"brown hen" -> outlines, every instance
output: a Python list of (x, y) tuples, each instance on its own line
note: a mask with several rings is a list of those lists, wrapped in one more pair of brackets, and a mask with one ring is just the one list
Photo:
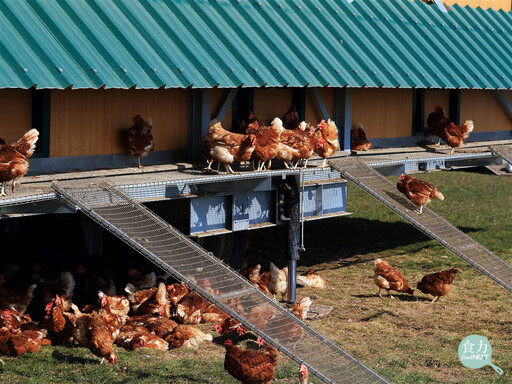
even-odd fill
[(224, 345), (226, 352), (224, 363), (224, 367), (229, 374), (244, 384), (269, 384), (274, 379), (275, 373), (275, 367), (277, 364), (277, 353), (275, 349), (267, 345), (264, 350), (242, 350), (236, 346), (228, 338)]
[(135, 124), (129, 128), (127, 134), (127, 143), (130, 153), (137, 158), (139, 168), (143, 168), (139, 159), (147, 157), (154, 149), (154, 144), (152, 132), (152, 123), (150, 118), (147, 123), (139, 114), (132, 118)]
[(407, 293), (413, 296), (414, 292), (408, 285), (402, 273), (396, 269), (391, 266), (387, 261), (379, 258), (379, 259), (374, 260), (374, 280), (375, 284), (379, 287), (378, 295), (382, 298), (381, 289), (385, 289), (389, 294), (390, 298), (394, 298), (391, 294), (390, 290)]

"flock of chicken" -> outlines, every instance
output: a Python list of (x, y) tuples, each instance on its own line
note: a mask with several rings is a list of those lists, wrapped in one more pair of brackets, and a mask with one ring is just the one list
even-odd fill
[[(453, 154), (455, 148), (460, 147), (474, 129), (474, 123), (470, 120), (466, 120), (462, 125), (455, 125), (445, 114), (444, 109), (440, 106), (436, 106), (434, 110), (427, 118), (427, 123), (429, 134), (431, 134), (431, 142), (436, 135), (439, 139), (439, 140), (436, 146), (440, 146), (440, 141), (443, 140), (451, 149), (450, 154)], [(360, 122), (357, 127), (352, 127), (351, 132), (351, 150), (358, 151), (368, 151), (373, 145), (367, 138), (363, 125)]]
[[(322, 120), (316, 127), (299, 120), (296, 107), (292, 106), (281, 119), (276, 117), (269, 126), (260, 126), (253, 112), (250, 112), (248, 120), (242, 123), (241, 127), (245, 134), (226, 131), (218, 120), (211, 120), (205, 139), (205, 151), (208, 164), (206, 169), (210, 170), (213, 162), (218, 162), (218, 169), (222, 163), (228, 173), (234, 173), (231, 166), (236, 162), (252, 161), (254, 170), (270, 169), (273, 158), (282, 161), (286, 168), (295, 168), (302, 162), (305, 168), (309, 158), (315, 153), (324, 160), (321, 167), (325, 167), (328, 158), (340, 149), (338, 138), (338, 130), (334, 122)], [(0, 181), (2, 185), (0, 196), (6, 196), (5, 187), (7, 182), (12, 181), (12, 191), (14, 192), (16, 183), (28, 170), (29, 164), (28, 160), (34, 152), (39, 133), (36, 129), (32, 129), (15, 143), (7, 144), (0, 138)], [(445, 141), (452, 148), (451, 153), (465, 141), (473, 129), (473, 123), (470, 119), (461, 125), (456, 125), (445, 116), (443, 108), (438, 105), (428, 117), (427, 122), (430, 133)], [(151, 119), (145, 120), (138, 114), (132, 118), (134, 123), (127, 131), (126, 144), (132, 156), (137, 157), (138, 167), (142, 168), (141, 161), (154, 150)], [(362, 123), (351, 129), (351, 149), (358, 151), (369, 150), (373, 145), (367, 138)], [(257, 166), (254, 165), (254, 160), (258, 162)]]
[[(243, 162), (252, 160), (254, 170), (270, 169), (273, 159), (282, 161), (286, 168), (297, 168), (301, 161), (306, 168), (309, 158), (315, 153), (324, 159), (321, 168), (326, 166), (327, 158), (333, 155), (339, 149), (338, 132), (335, 122), (323, 120), (315, 127), (305, 122), (300, 122), (295, 106), (292, 106), (282, 119), (276, 117), (269, 126), (260, 125), (253, 112), (250, 112), (248, 122), (243, 122), (242, 127), (244, 134), (231, 132), (224, 129), (219, 121), (215, 119), (210, 122), (208, 132), (205, 137), (205, 148), (208, 165), (206, 169), (211, 170), (212, 163), (216, 161), (218, 165), (223, 164), (227, 172), (234, 173), (231, 165), (236, 162)], [(257, 161), (257, 167), (253, 164)]]
[[(414, 295), (414, 290), (409, 287), (402, 273), (393, 267), (385, 260), (379, 258), (374, 261), (374, 282), (379, 288), (377, 293), (381, 298), (381, 289), (386, 290), (392, 299), (391, 290)], [(426, 294), (430, 294), (434, 297), (432, 303), (438, 301), (440, 297), (447, 295), (450, 291), (456, 274), (461, 271), (456, 267), (449, 270), (434, 273), (425, 275), (421, 280), (417, 282), (417, 289)]]
[[(253, 336), (261, 348), (243, 350), (231, 342), (248, 332), (243, 325), (180, 283), (165, 284), (154, 272), (144, 275), (134, 268), (128, 271), (129, 280), (124, 289), (125, 295), (117, 294), (113, 280), (101, 283), (104, 290), (98, 290), (96, 303), (85, 303), (79, 307), (73, 303), (75, 292), (82, 292), (75, 277), (84, 272), (79, 268), (72, 273), (64, 270), (57, 279), (41, 278), (39, 284), (33, 283), (23, 291), (5, 289), (6, 281), (0, 274), (0, 353), (11, 356), (37, 352), (44, 345), (54, 345), (81, 346), (89, 349), (91, 353), (110, 363), (116, 363), (114, 345), (130, 350), (146, 347), (164, 351), (182, 347), (198, 347), (202, 342), (214, 340), (212, 334), (206, 333), (195, 326), (201, 323), (215, 323), (214, 330), (221, 335), (226, 335), (224, 365), (227, 372), (243, 383), (270, 383), (274, 376), (278, 357), (275, 349), (264, 342), (261, 338)], [(285, 297), (287, 293), (287, 267), (280, 269), (271, 262), (269, 271), (262, 271), (260, 264), (250, 266), (239, 272), (255, 286), (275, 299)], [(374, 263), (374, 280), (379, 289), (378, 295), (382, 297), (380, 289), (414, 294), (401, 273), (384, 260), (378, 258)], [(433, 303), (448, 293), (458, 268), (424, 276), (416, 287), (423, 292), (434, 296)], [(275, 321), (286, 320), (269, 305), (251, 307), (249, 311), (236, 299), (232, 299), (229, 305), (245, 315), (252, 323), (261, 329), (266, 327), (271, 318)], [(296, 276), (297, 285), (323, 289), (327, 288), (327, 280), (310, 268), (306, 274)], [(308, 297), (304, 297), (290, 307), (290, 311), (301, 320), (305, 320), (313, 301)], [(38, 295), (37, 307), (44, 307), (44, 315), (40, 321), (33, 321), (27, 310), (34, 310), (34, 299), (36, 287), (43, 290)], [(302, 336), (302, 328), (288, 329), (286, 337), (297, 342)], [(216, 295), (208, 279), (196, 283), (212, 295)], [(303, 363), (299, 375), (303, 383), (307, 383), (308, 368)], [(35, 276), (32, 281), (41, 275), (36, 272), (27, 272), (27, 276)]]
[[(270, 382), (274, 375), (277, 354), (274, 348), (268, 345), (260, 338), (253, 337), (262, 348), (256, 350), (242, 350), (231, 341), (248, 332), (240, 323), (181, 283), (166, 284), (152, 272), (145, 275), (134, 269), (129, 270), (130, 282), (126, 284), (123, 295), (117, 294), (113, 280), (101, 283), (104, 290), (98, 290), (96, 303), (85, 303), (78, 307), (74, 302), (75, 292), (82, 292), (83, 270), (79, 268), (75, 272), (63, 271), (57, 279), (44, 278), (37, 272), (25, 272), (31, 281), (38, 281), (22, 291), (4, 288), (14, 277), (6, 279), (0, 274), (0, 354), (15, 356), (39, 351), (42, 345), (75, 345), (88, 348), (91, 353), (112, 364), (118, 361), (114, 351), (114, 345), (130, 350), (146, 347), (164, 351), (182, 347), (197, 347), (201, 342), (213, 340), (213, 336), (195, 327), (201, 323), (215, 323), (215, 331), (228, 337), (225, 347), (225, 367), (229, 374), (243, 382)], [(286, 272), (271, 264), (271, 272), (259, 273), (261, 267), (257, 266), (245, 269), (242, 274), (270, 295), (286, 295)], [(252, 307), (248, 315), (254, 323), (264, 326), (276, 312), (269, 305)], [(326, 287), (325, 280), (311, 270), (306, 274), (297, 278), (304, 285)], [(289, 309), (300, 319), (305, 319), (311, 303), (309, 298), (305, 297)], [(204, 290), (214, 295), (219, 293), (213, 290), (208, 280), (197, 282)], [(246, 311), (238, 299), (232, 299), (230, 305), (242, 314)], [(28, 308), (35, 315), (44, 308), (44, 316), (38, 321), (33, 321), (28, 312)], [(307, 368), (304, 364), (299, 372), (302, 378), (308, 377)], [(85, 297), (90, 297), (90, 291), (86, 296), (82, 295), (76, 299), (83, 302)], [(296, 337), (302, 337), (302, 330)], [(90, 282), (84, 285), (92, 287)]]

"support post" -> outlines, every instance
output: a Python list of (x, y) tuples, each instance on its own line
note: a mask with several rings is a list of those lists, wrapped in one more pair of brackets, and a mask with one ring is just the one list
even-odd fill
[(461, 99), (460, 94), (460, 90), (456, 89), (455, 90), (451, 90), (449, 96), (449, 118), (453, 123), (457, 125), (460, 124), (460, 103)]
[(247, 239), (248, 235), (247, 231), (237, 231), (233, 233), (233, 243), (229, 260), (229, 264), (233, 269), (238, 270), (242, 269), (245, 256), (245, 253), (247, 245)]
[(306, 94), (306, 88), (294, 88), (292, 91), (292, 105), (296, 105), (299, 116), (299, 120), (304, 122), (305, 118)]
[(417, 133), (422, 133), (425, 131), (424, 120), (425, 110), (424, 112), (425, 94), (425, 89), (413, 89), (413, 120), (412, 135), (415, 135)]
[(80, 221), (88, 253), (91, 256), (101, 256), (103, 253), (103, 235), (101, 226), (97, 224), (88, 217), (80, 213)]
[(36, 146), (36, 150), (33, 156), (34, 158), (43, 157), (49, 157), (50, 139), (50, 134), (51, 90), (43, 89), (45, 90), (40, 90), (32, 89), (32, 127), (37, 129), (39, 132), (39, 139)]
[(498, 101), (498, 102), (506, 114), (508, 118), (512, 121), (512, 105), (504, 91), (495, 91), (495, 96)]
[(351, 119), (351, 88), (336, 88), (334, 91), (334, 120), (338, 128), (340, 147), (342, 151), (349, 152), (350, 150), (350, 141)]
[(210, 120), (210, 89), (194, 89), (191, 93), (191, 97), (189, 101), (189, 141), (188, 145), (189, 151), (189, 157), (195, 161), (201, 162), (205, 162), (204, 138), (208, 131), (208, 124)]
[(222, 121), (224, 118), (227, 112), (231, 106), (234, 99), (237, 93), (238, 89), (239, 88), (233, 88), (235, 89), (230, 89), (226, 94), (222, 102), (219, 106), (214, 116), (218, 119)]
[(287, 183), (290, 188), (288, 195), (288, 211), (289, 219), (287, 223), (287, 254), (289, 259), (288, 266), (288, 291), (287, 289), (288, 302), (292, 303), (296, 301), (296, 267), (297, 261), (300, 257), (299, 252), (300, 226), (300, 210), (299, 201), (300, 203), (299, 175), (287, 176)]
[(318, 89), (316, 88), (311, 88), (312, 94), (313, 94), (313, 98), (315, 101), (321, 113), (322, 118), (326, 120), (327, 120), (331, 117), (330, 116), (323, 100)]

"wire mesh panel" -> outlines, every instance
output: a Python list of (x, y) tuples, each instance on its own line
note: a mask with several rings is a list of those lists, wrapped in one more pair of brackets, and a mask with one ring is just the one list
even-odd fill
[(133, 200), (124, 192), (109, 181), (104, 180), (78, 180), (54, 183), (53, 187), (57, 193), (73, 204), (79, 207), (83, 212), (145, 256), (164, 271), (186, 284), (206, 299), (217, 306), (295, 361), (305, 363), (313, 374), (327, 383), (386, 383), (386, 381), (328, 339), (297, 318), (289, 311), (254, 287), (243, 277), (146, 208)]
[(493, 146), (490, 146), (490, 150), (495, 154), (500, 157), (507, 162), (511, 164), (512, 164), (512, 146), (510, 145), (497, 145)]
[(416, 206), (397, 190), (396, 186), (375, 170), (368, 166), (360, 160), (355, 158), (346, 158), (329, 162), (330, 165), (344, 176), (403, 217), (420, 230), (447, 248), (485, 274), (512, 292), (512, 267), (475, 241), (460, 230), (424, 206), (421, 216), (414, 212)]

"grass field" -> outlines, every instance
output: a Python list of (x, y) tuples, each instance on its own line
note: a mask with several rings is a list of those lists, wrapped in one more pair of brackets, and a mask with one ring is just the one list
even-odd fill
[[(318, 303), (333, 306), (334, 310), (327, 318), (311, 321), (310, 325), (330, 338), (371, 368), (393, 383), (460, 383), (471, 384), (512, 382), (512, 295), (499, 285), (435, 242), (429, 239), (388, 209), (350, 183), (347, 210), (354, 213), (350, 216), (305, 223), (305, 250), (299, 261), (299, 272), (304, 272), (311, 266), (328, 280), (329, 290), (299, 288), (297, 294), (298, 298), (308, 295)], [(180, 349), (164, 353), (148, 350), (129, 352), (117, 348), (118, 361), (116, 365), (98, 365), (99, 360), (84, 348), (44, 347), (40, 353), (15, 358), (2, 357), (6, 365), (0, 365), (0, 383), (235, 383), (223, 368), (224, 349), (219, 344), (208, 343), (195, 350)], [(497, 255), (512, 264), (512, 179), (473, 171), (424, 173), (417, 176), (437, 186), (445, 196), (445, 201), (433, 201), (429, 207)], [(376, 295), (377, 288), (373, 282), (373, 259), (384, 258), (401, 270), (412, 287), (425, 274), (457, 266), (463, 271), (457, 276), (451, 293), (435, 304), (430, 304), (431, 298), (417, 291), (414, 297), (397, 293), (394, 301), (386, 296), (382, 299)], [(284, 231), (273, 228), (251, 233), (251, 244), (247, 257), (268, 265), (269, 260), (282, 267), (286, 263)], [(466, 368), (459, 361), (457, 351), (460, 341), (471, 333), (487, 336), (493, 348), (492, 362), (505, 371), (501, 376), (488, 366), (481, 369)], [(282, 356), (277, 367), (276, 383), (297, 383), (297, 367)], [(200, 326), (214, 335), (213, 324)]]

